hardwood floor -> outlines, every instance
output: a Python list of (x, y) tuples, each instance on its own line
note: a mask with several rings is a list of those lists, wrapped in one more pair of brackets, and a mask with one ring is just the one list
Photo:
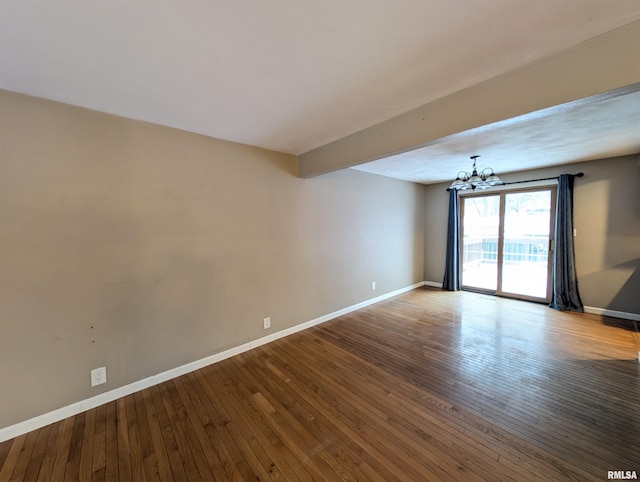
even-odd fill
[(0, 444), (0, 481), (66, 481), (361, 480), (365, 481), (472, 480), (606, 480), (609, 470), (636, 470), (640, 475), (640, 374), (636, 333), (617, 320), (591, 315), (560, 313), (541, 305), (464, 292), (452, 293), (424, 287), (367, 308)]

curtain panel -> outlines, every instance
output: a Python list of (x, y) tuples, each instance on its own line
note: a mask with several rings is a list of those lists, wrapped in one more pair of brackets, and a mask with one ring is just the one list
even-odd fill
[(550, 307), (558, 310), (583, 312), (584, 308), (579, 293), (577, 275), (575, 265), (575, 258), (573, 229), (573, 197), (574, 175), (562, 174), (558, 179), (555, 231), (555, 249), (553, 253), (552, 278), (552, 291)]
[(443, 282), (443, 289), (451, 291), (455, 291), (460, 290), (460, 271), (459, 248), (459, 230), (458, 207), (458, 198), (457, 191), (453, 189), (449, 191), (449, 211), (448, 220), (447, 243), (445, 266), (445, 270)]

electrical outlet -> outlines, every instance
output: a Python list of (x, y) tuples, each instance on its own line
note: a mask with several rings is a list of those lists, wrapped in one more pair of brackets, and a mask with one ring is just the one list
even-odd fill
[(107, 379), (106, 367), (102, 367), (95, 369), (91, 370), (91, 387), (98, 385), (106, 383)]
[(265, 330), (271, 327), (271, 321), (270, 317), (265, 317), (263, 321), (263, 327)]
[(376, 283), (374, 280), (371, 284), (371, 288), (372, 290), (376, 290)]

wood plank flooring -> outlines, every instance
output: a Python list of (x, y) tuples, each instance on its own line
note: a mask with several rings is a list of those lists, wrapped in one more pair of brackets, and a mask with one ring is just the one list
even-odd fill
[(451, 293), (425, 287), (367, 308), (0, 444), (0, 481), (245, 481), (252, 480), (471, 481), (606, 480), (609, 470), (635, 470), (640, 474), (640, 375), (637, 338), (632, 328), (617, 320), (593, 315), (560, 313), (541, 305), (463, 292)]

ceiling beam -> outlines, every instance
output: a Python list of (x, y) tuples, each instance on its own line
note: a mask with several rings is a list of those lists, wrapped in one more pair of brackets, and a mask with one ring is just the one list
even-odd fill
[(303, 154), (298, 157), (298, 177), (306, 178), (356, 165), (433, 144), (448, 136), (543, 109), (574, 101), (640, 82), (640, 21), (630, 24), (478, 84)]

